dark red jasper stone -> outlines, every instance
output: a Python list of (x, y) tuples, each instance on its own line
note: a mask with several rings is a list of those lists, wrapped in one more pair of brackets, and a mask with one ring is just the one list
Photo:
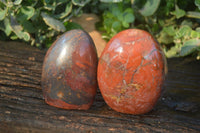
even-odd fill
[(113, 109), (119, 112), (131, 114), (143, 114), (149, 112), (153, 108), (161, 94), (161, 90), (165, 75), (166, 66), (165, 57), (159, 45), (149, 33), (145, 31), (136, 29), (129, 29), (123, 31), (119, 33), (110, 40), (106, 46), (99, 60), (97, 77), (100, 90), (104, 99), (109, 106)]
[(93, 102), (96, 93), (97, 85), (97, 65), (98, 61), (96, 49), (92, 39), (87, 33), (81, 30), (71, 30), (62, 35), (59, 39), (57, 39), (49, 49), (46, 54), (43, 64), (42, 75), (42, 85), (43, 93), (46, 103), (53, 106), (66, 109), (75, 109), (84, 110), (89, 109)]

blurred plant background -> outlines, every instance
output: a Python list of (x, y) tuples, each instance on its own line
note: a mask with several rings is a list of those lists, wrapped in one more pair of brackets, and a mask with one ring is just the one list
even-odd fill
[(107, 2), (113, 2), (108, 5), (107, 3), (107, 10), (104, 11), (102, 17), (102, 24), (100, 30), (105, 31), (103, 37), (108, 40), (114, 35), (122, 30), (129, 28), (137, 28), (145, 30), (151, 33), (158, 41), (161, 45), (165, 53), (168, 58), (173, 57), (181, 57), (190, 55), (194, 57), (199, 60), (200, 58), (200, 0), (140, 0), (101, 0)]
[(200, 0), (0, 0), (0, 40), (22, 40), (27, 42), (34, 46), (41, 48), (49, 47), (56, 38), (59, 35), (68, 30), (79, 28), (81, 29), (81, 26), (69, 20), (74, 16), (79, 16), (83, 13), (94, 13), (101, 17), (101, 21), (97, 25), (97, 29), (103, 32), (103, 38), (108, 41), (116, 34), (124, 29), (133, 28), (137, 28), (145, 30), (151, 33), (158, 41), (161, 45), (167, 57), (176, 57), (191, 56), (199, 60), (200, 60)]
[(15, 40), (19, 39), (28, 42), (32, 45), (42, 48), (43, 47), (49, 47), (58, 35), (68, 30), (78, 28), (82, 28), (78, 24), (70, 22), (69, 21), (71, 17), (80, 15), (82, 8), (91, 0), (78, 1), (80, 0), (13, 0), (15, 1), (9, 0), (0, 0), (0, 31), (1, 29), (0, 38), (2, 40), (9, 40), (7, 39)]

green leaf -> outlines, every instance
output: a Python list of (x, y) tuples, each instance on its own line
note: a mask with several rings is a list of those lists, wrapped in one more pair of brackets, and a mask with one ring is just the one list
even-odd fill
[(23, 32), (23, 38), (25, 41), (29, 41), (30, 39), (30, 34), (26, 32)]
[(199, 9), (200, 11), (200, 0), (195, 0), (195, 4)]
[(11, 33), (12, 31), (12, 30), (9, 19), (7, 18), (5, 18), (4, 21), (5, 28), (4, 31), (8, 37)]
[(181, 17), (185, 16), (186, 12), (185, 14), (185, 11), (179, 8), (177, 4), (175, 7), (175, 11), (171, 12), (171, 14), (175, 15), (177, 19), (181, 18)]
[(2, 21), (0, 21), (0, 30), (5, 31), (3, 32), (7, 35), (5, 36), (9, 36), (12, 32), (12, 29), (10, 25), (9, 19), (7, 18), (6, 18)]
[(28, 21), (24, 21), (22, 24), (24, 28), (24, 30), (28, 32), (29, 33), (34, 33), (38, 30), (32, 25), (34, 24)]
[(129, 27), (129, 23), (128, 23), (125, 21), (123, 21), (122, 24), (125, 28), (128, 28)]
[(160, 0), (147, 0), (147, 1), (144, 6), (140, 11), (140, 13), (144, 16), (150, 16), (154, 14), (158, 8), (160, 4)]
[(133, 14), (133, 9), (132, 8), (128, 8), (123, 12), (125, 13), (129, 13)]
[(154, 33), (158, 33), (160, 31), (159, 26), (159, 24), (155, 23), (152, 25), (152, 32)]
[(10, 37), (13, 41), (14, 40), (18, 39), (18, 36), (17, 35), (13, 35)]
[(200, 38), (200, 33), (196, 31), (192, 30), (191, 33), (190, 37), (191, 35), (191, 38)]
[(122, 14), (122, 12), (119, 8), (118, 6), (113, 6), (111, 12), (111, 14), (115, 16), (116, 17), (117, 17)]
[(195, 30), (198, 32), (200, 32), (200, 27), (197, 27)]
[(45, 4), (44, 9), (46, 9), (50, 11), (55, 10), (56, 6), (57, 5), (48, 5), (50, 4), (46, 5)]
[(164, 26), (163, 31), (167, 33), (168, 35), (173, 36), (174, 36), (176, 32), (174, 26), (172, 24), (171, 26), (165, 27)]
[(183, 20), (181, 23), (181, 25), (189, 25), (187, 26), (191, 27), (193, 26), (193, 22), (190, 20)]
[(123, 14), (119, 14), (117, 17), (119, 21), (123, 22), (124, 20)]
[(174, 39), (181, 39), (183, 36), (183, 38), (187, 38), (190, 37), (190, 34), (192, 30), (188, 25), (185, 25), (181, 26), (181, 28), (176, 32), (174, 33), (176, 33), (174, 37)]
[(91, 1), (89, 0), (72, 0), (72, 2), (74, 5), (83, 7), (84, 6), (89, 2)]
[(57, 31), (53, 30), (50, 30), (49, 32), (45, 34), (48, 39), (49, 37), (49, 39), (53, 37), (57, 34)]
[(187, 17), (192, 18), (200, 19), (200, 12), (188, 11), (186, 15)]
[(110, 3), (116, 3), (124, 1), (122, 0), (100, 0), (101, 2)]
[(109, 12), (106, 12), (103, 14), (104, 20), (108, 18), (109, 19), (113, 18), (115, 16), (113, 14)]
[(70, 3), (66, 5), (65, 10), (63, 13), (61, 13), (55, 17), (62, 19), (68, 16), (72, 10), (72, 3)]
[(128, 23), (133, 23), (135, 19), (134, 15), (130, 13), (126, 14), (124, 17), (124, 21)]
[(7, 13), (7, 9), (2, 10), (1, 8), (0, 10), (0, 20), (3, 20), (5, 17)]
[(197, 50), (200, 46), (200, 39), (192, 39), (187, 41), (186, 41), (181, 48), (180, 55), (181, 56), (186, 56)]
[(164, 27), (165, 23), (164, 20), (160, 19), (160, 21), (158, 18), (158, 22), (160, 26)]
[(26, 32), (20, 31), (14, 31), (14, 32), (17, 36), (17, 37), (26, 41), (29, 41), (30, 39), (30, 34)]
[(19, 32), (23, 30), (23, 28), (17, 21), (15, 17), (11, 16), (10, 22), (11, 20), (11, 25), (13, 32)]
[(176, 33), (175, 39), (176, 37), (176, 39), (187, 36), (190, 36), (190, 34), (192, 30), (188, 25), (183, 25), (185, 26), (181, 26), (181, 27)]
[(13, 2), (10, 0), (8, 0), (6, 4), (7, 7), (12, 8), (13, 6)]
[(6, 1), (4, 0), (0, 0), (0, 5), (3, 4), (1, 5), (6, 5)]
[(40, 19), (40, 9), (35, 9), (35, 10), (34, 14), (31, 18), (32, 21), (36, 20), (37, 21), (39, 17)]
[(23, 39), (26, 41), (29, 41), (30, 40), (30, 36), (29, 33), (21, 31), (23, 30), (23, 27), (19, 24), (18, 23), (16, 19), (14, 18), (16, 17), (11, 16), (11, 25), (12, 31), (16, 34), (18, 38)]
[(169, 49), (171, 50), (169, 50), (165, 53), (168, 58), (176, 57), (178, 55), (176, 54), (180, 52), (180, 48), (175, 46), (174, 46)]
[(45, 13), (42, 12), (41, 14), (43, 19), (46, 24), (52, 28), (57, 31), (62, 31), (63, 33), (66, 29), (62, 22), (61, 22), (58, 20), (52, 17), (51, 17)]
[(121, 29), (121, 23), (119, 21), (115, 21), (114, 23), (113, 21), (112, 28), (113, 30), (117, 32), (119, 32)]
[(105, 29), (109, 31), (107, 32), (109, 32), (113, 22), (113, 20), (108, 18), (109, 19), (104, 19), (104, 23), (103, 21)]
[(18, 14), (17, 15), (17, 20), (21, 21), (20, 22), (28, 20), (34, 15), (35, 9), (33, 7), (29, 6), (23, 6), (25, 7), (21, 7)]
[(83, 29), (79, 24), (72, 22), (65, 22), (64, 24), (66, 28), (67, 31), (74, 29), (82, 29), (83, 31)]
[(20, 5), (22, 1), (23, 0), (15, 0), (13, 4), (16, 5)]
[(173, 36), (168, 36), (170, 35), (165, 32), (166, 31), (161, 31), (160, 35), (157, 39), (159, 43), (169, 44), (173, 43), (173, 39), (174, 41)]
[(56, 3), (57, 6), (65, 3), (69, 1), (65, 0), (56, 0), (57, 5)]

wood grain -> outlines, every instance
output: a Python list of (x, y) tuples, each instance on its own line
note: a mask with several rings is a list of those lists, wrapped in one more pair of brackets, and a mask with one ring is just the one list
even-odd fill
[(162, 97), (152, 111), (143, 115), (128, 115), (116, 112), (107, 106), (98, 90), (94, 103), (90, 109), (86, 111), (68, 110), (60, 109), (47, 105), (44, 101), (41, 88), (41, 74), (43, 59), (45, 54), (45, 50), (41, 50), (22, 43), (12, 42), (0, 42), (0, 133), (25, 133), (30, 132), (34, 133), (69, 132), (84, 132), (88, 133), (105, 132), (117, 132), (121, 133), (138, 132), (194, 132), (200, 132), (200, 68), (200, 61), (197, 61), (189, 59), (168, 59), (169, 72), (164, 87), (164, 92)]

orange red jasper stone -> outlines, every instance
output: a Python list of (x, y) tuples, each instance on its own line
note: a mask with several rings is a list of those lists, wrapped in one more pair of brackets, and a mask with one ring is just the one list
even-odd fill
[(100, 60), (99, 58), (97, 77), (100, 90), (104, 99), (109, 106), (113, 109), (117, 111), (122, 113), (133, 114), (143, 114), (149, 112), (154, 106), (159, 97), (160, 97), (162, 85), (165, 77), (166, 61), (162, 51), (159, 45), (149, 33), (145, 31), (137, 29), (129, 29), (121, 32), (116, 35), (109, 41), (101, 55)]
[(87, 33), (81, 30), (71, 30), (62, 35), (59, 39), (57, 39), (49, 49), (46, 54), (43, 64), (42, 75), (42, 85), (43, 93), (45, 100), (49, 105), (61, 108), (68, 109), (72, 109), (87, 110), (92, 105), (94, 98), (96, 94), (97, 86), (97, 67), (98, 61), (96, 49), (92, 39)]

